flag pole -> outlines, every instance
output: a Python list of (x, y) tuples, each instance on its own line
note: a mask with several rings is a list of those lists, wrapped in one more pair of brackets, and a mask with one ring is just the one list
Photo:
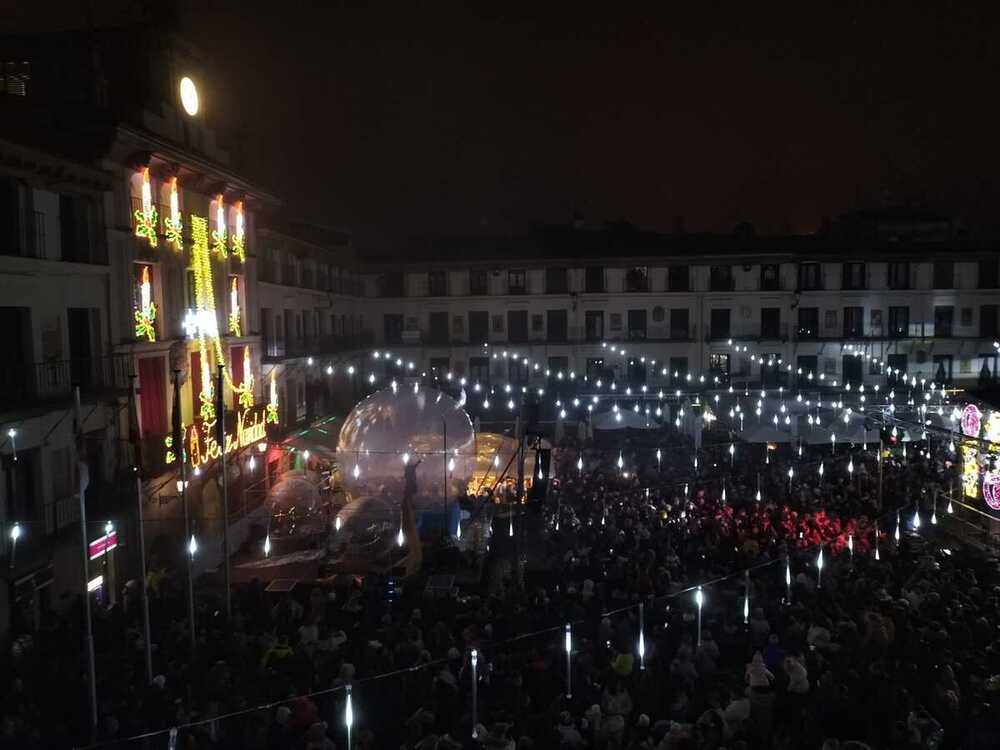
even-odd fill
[(217, 370), (216, 401), (216, 440), (221, 450), (220, 457), (220, 470), (222, 482), (222, 501), (224, 526), (223, 537), (224, 573), (226, 614), (228, 620), (232, 618), (231, 595), (228, 498), (228, 481), (226, 459), (225, 403), (224, 392), (224, 364), (219, 364)]
[(149, 607), (144, 531), (142, 482), (141, 429), (138, 418), (136, 395), (136, 376), (131, 374), (130, 401), (130, 436), (133, 442), (134, 450), (133, 458), (136, 487), (137, 513), (137, 525), (139, 546), (141, 579), (140, 584), (143, 612), (146, 675), (148, 684), (152, 683), (153, 676), (152, 667), (151, 634)]
[(190, 526), (190, 516), (186, 488), (187, 484), (186, 475), (186, 463), (187, 457), (184, 448), (181, 409), (180, 384), (180, 369), (174, 369), (174, 399), (172, 421), (173, 446), (180, 469), (180, 494), (183, 508), (184, 520), (184, 542), (187, 576), (189, 632), (192, 656), (196, 651), (195, 611), (194, 602), (193, 579), (193, 555), (187, 551), (188, 541), (191, 535)]
[(83, 431), (80, 392), (79, 386), (74, 386), (74, 409), (75, 423), (74, 428), (77, 447), (78, 486), (81, 541), (83, 564), (83, 588), (85, 619), (85, 643), (88, 661), (88, 673), (90, 720), (90, 732), (91, 740), (96, 740), (98, 717), (97, 709), (96, 670), (93, 634), (93, 627), (89, 586), (89, 546), (87, 530), (85, 492), (89, 479), (85, 470), (83, 443)]

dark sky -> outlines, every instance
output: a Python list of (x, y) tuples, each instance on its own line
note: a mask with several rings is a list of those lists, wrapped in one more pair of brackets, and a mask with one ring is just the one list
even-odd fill
[(995, 2), (691, 2), (573, 4), (536, 2), (522, 10), (510, 3), (394, 2), (325, 3), (205, 0), (183, 3), (182, 27), (211, 53), (209, 116), (244, 136), (251, 173), (287, 199), (294, 213), (355, 230), (362, 245), (431, 232), (510, 232), (537, 222), (565, 222), (577, 211), (589, 222), (623, 218), (644, 226), (669, 229), (680, 216), (689, 230), (730, 230), (738, 221), (752, 221), (760, 231), (812, 231), (825, 216), (891, 199), (920, 201), (975, 224), (994, 224), (1000, 194), (998, 13)]

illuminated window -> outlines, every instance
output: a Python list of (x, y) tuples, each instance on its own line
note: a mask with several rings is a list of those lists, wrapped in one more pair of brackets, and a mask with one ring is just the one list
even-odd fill
[(26, 96), (31, 78), (31, 70), (30, 63), (26, 61), (4, 61), (0, 67), (0, 93), (18, 96)]

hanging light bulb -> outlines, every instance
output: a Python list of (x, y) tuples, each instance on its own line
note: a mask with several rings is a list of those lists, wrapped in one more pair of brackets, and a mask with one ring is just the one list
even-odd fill
[(747, 625), (749, 620), (749, 588), (747, 588), (745, 592), (745, 596), (743, 606), (743, 614), (744, 624)]
[(396, 536), (397, 547), (402, 547), (405, 542), (405, 537), (402, 525), (402, 519)]
[(188, 551), (191, 558), (193, 558), (196, 554), (198, 549), (198, 545), (194, 534), (191, 534), (188, 546)]
[(341, 518), (338, 514), (335, 518), (334, 527), (335, 527), (335, 531), (339, 532), (341, 528), (342, 523)]
[(449, 459), (448, 464), (448, 470), (449, 472), (453, 472), (455, 468), (455, 461), (453, 457)]
[(509, 537), (513, 538), (514, 534), (513, 517), (513, 513), (511, 513), (509, 521)]
[(854, 470), (853, 457), (851, 457), (848, 464), (847, 468), (849, 475), (853, 475)]
[(263, 549), (265, 557), (269, 556), (271, 549), (271, 545), (270, 536), (271, 535), (267, 534), (263, 545)]
[(461, 517), (460, 515), (457, 522), (456, 533), (456, 539), (460, 540), (461, 538)]
[(824, 565), (823, 548), (821, 544), (819, 551), (816, 564), (817, 564), (817, 570), (818, 574), (817, 583), (817, 587), (821, 589), (821, 582), (822, 572)]
[(358, 464), (356, 463), (352, 471), (352, 473), (355, 479), (358, 479), (360, 476), (360, 468)]
[(583, 461), (582, 456), (579, 456), (577, 461), (576, 466), (579, 472), (582, 474), (583, 468)]
[(726, 490), (725, 481), (723, 481), (723, 485), (721, 498), (723, 503), (725, 503), (727, 499), (727, 495)]
[(921, 521), (919, 509), (919, 504), (917, 504), (912, 521), (913, 528), (918, 531), (921, 525)]
[(537, 473), (537, 478), (539, 481), (543, 481), (544, 477), (542, 469), (541, 462), (539, 462)]
[(820, 478), (822, 478), (824, 474), (824, 465), (822, 461), (821, 460), (818, 471)]
[(620, 470), (624, 467), (624, 462), (622, 453), (620, 451), (619, 457), (617, 461), (617, 465)]
[(657, 448), (656, 453), (656, 459), (659, 467), (661, 463), (662, 454), (660, 448)]
[(949, 500), (947, 508), (947, 512), (950, 514), (954, 513), (951, 497), (949, 495)]
[(900, 525), (900, 516), (897, 510), (896, 526), (894, 534), (894, 538), (897, 543), (899, 543), (901, 538)]
[(853, 558), (854, 545), (853, 544), (853, 534), (848, 534), (848, 541), (847, 545), (851, 558)]
[(931, 523), (933, 525), (937, 525), (938, 522), (936, 512), (936, 501), (935, 504), (932, 510)]

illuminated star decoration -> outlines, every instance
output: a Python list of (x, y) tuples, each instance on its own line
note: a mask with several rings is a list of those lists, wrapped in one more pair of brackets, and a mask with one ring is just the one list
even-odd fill
[(212, 246), (212, 251), (216, 253), (223, 259), (228, 256), (227, 247), (227, 233), (224, 202), (222, 194), (216, 195), (216, 228), (211, 232)]
[(175, 176), (170, 179), (169, 207), (170, 212), (170, 216), (164, 218), (164, 231), (166, 243), (172, 245), (179, 252), (183, 252), (183, 223), (180, 212), (177, 185), (177, 177)]
[(152, 202), (152, 198), (148, 167), (144, 167), (142, 171), (141, 194), (141, 207), (135, 210), (134, 214), (135, 224), (135, 235), (145, 239), (151, 247), (156, 247), (158, 243), (157, 229), (158, 219), (158, 213)]
[(137, 338), (144, 338), (151, 343), (156, 341), (155, 321), (157, 312), (155, 303), (151, 300), (151, 287), (149, 275), (149, 267), (144, 265), (139, 286), (140, 302), (134, 313), (135, 319), (135, 333)]

